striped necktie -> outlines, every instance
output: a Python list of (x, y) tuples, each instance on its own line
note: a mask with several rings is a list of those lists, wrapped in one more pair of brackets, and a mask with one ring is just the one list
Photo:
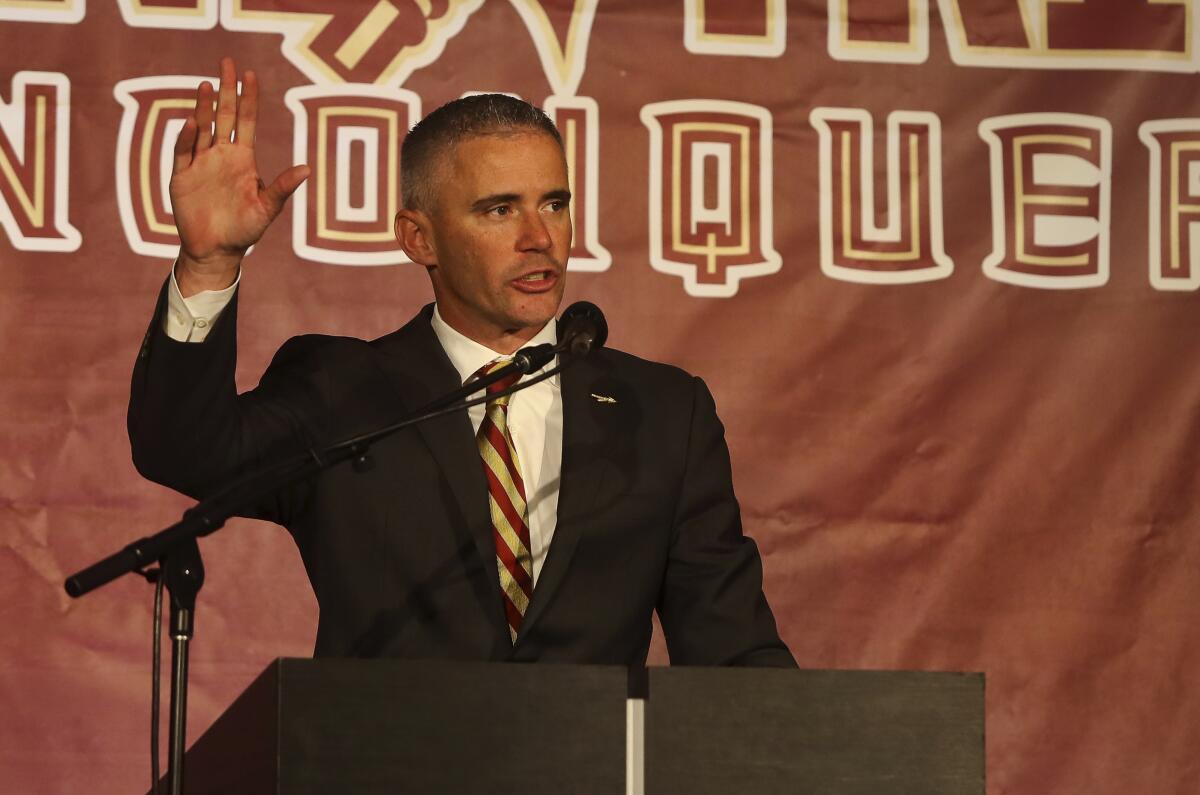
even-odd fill
[[(490, 511), (500, 584), (511, 638), (515, 641), (532, 594), (532, 561), (525, 490), (520, 471), (519, 458), (508, 427), (508, 396), (496, 398), (492, 396), (514, 385), (521, 376), (518, 372), (487, 386), (488, 400), (484, 417), (477, 434), (477, 442), (488, 484)], [(486, 365), (475, 374), (477, 378), (510, 364), (505, 360)]]

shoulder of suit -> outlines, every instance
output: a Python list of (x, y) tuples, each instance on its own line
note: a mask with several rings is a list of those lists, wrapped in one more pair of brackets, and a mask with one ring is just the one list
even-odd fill
[(348, 356), (362, 355), (369, 350), (369, 343), (357, 338), (315, 334), (308, 334), (290, 338), (278, 349), (271, 363), (271, 367), (281, 367), (301, 365), (309, 367), (322, 365), (328, 362), (335, 362)]
[(677, 366), (647, 359), (619, 350), (605, 347), (594, 353), (590, 357), (598, 367), (622, 373), (633, 377), (676, 382), (690, 382), (695, 376)]
[(277, 350), (271, 366), (287, 366), (294, 365), (335, 367), (375, 356), (378, 352), (415, 342), (414, 338), (424, 327), (431, 336), (433, 331), (427, 329), (429, 311), (423, 310), (402, 328), (374, 340), (365, 340), (355, 337), (315, 334), (302, 335), (290, 338)]

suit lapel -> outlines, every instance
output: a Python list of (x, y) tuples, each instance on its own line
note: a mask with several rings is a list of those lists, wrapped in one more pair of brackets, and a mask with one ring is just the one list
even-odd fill
[[(419, 424), (415, 427), (438, 465), (456, 500), (458, 512), (472, 537), (482, 565), (480, 579), (489, 587), (478, 589), (481, 600), (498, 634), (502, 633), (505, 647), (510, 642), (499, 589), (496, 555), (487, 503), (487, 486), (474, 436), (465, 411), (458, 411)], [(428, 305), (403, 329), (377, 341), (381, 366), (395, 386), (405, 410), (412, 411), (460, 386), (458, 373), (439, 343), (430, 323), (432, 305)]]
[(594, 355), (576, 362), (561, 373), (561, 390), (563, 413), (562, 463), (556, 525), (552, 541), (523, 621), (517, 642), (527, 635), (554, 597), (568, 571), (587, 518), (591, 515), (598, 495), (605, 491), (604, 483), (608, 478), (614, 445), (621, 437), (619, 417), (628, 406), (598, 401), (595, 396), (608, 397), (609, 392), (626, 392), (614, 386), (601, 362)]

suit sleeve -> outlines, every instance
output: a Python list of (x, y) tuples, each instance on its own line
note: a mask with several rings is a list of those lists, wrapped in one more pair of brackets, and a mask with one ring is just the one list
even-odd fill
[[(258, 388), (239, 397), (235, 384), (237, 295), (230, 301), (203, 342), (178, 342), (163, 332), (163, 315), (167, 305), (165, 284), (134, 367), (128, 415), (128, 428), (134, 464), (144, 477), (201, 500), (233, 479), (269, 461), (303, 450), (308, 436), (302, 418), (305, 400), (314, 400), (315, 387), (312, 375), (300, 378), (289, 362), (297, 358), (294, 344), (281, 349)], [(243, 514), (287, 524), (304, 492), (295, 488), (248, 508)]]
[(793, 657), (779, 637), (775, 621), (762, 590), (762, 562), (755, 542), (742, 533), (739, 507), (733, 490), (730, 458), (712, 396), (702, 381), (694, 378), (694, 398), (684, 473), (673, 520), (673, 533), (659, 612), (672, 664), (796, 667)]

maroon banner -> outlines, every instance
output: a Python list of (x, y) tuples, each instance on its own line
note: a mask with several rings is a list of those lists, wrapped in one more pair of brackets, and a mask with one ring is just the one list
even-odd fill
[[(131, 366), (178, 244), (168, 192), (172, 146), (196, 87), (227, 53), (260, 75), (259, 165), (267, 176), (304, 161), (314, 172), (248, 259), (241, 285), (239, 386), (250, 389), (281, 342), (306, 331), (372, 337), (394, 330), (432, 297), (423, 270), (406, 261), (390, 230), (399, 202), (399, 142), (427, 111), (472, 91), (507, 91), (546, 108), (562, 129), (571, 173), (574, 235), (567, 299), (586, 298), (605, 308), (614, 346), (689, 369), (709, 382), (726, 426), (745, 525), (764, 553), (767, 594), (798, 662), (808, 668), (970, 670), (987, 673), (987, 782), (990, 793), (1187, 793), (1200, 791), (1200, 700), (1191, 684), (1200, 665), (1200, 370), (1189, 364), (1200, 324), (1200, 101), (1197, 0), (807, 0), (685, 0), (668, 4), (589, 0), (117, 0), (0, 0), (0, 432), (1, 790), (14, 793), (131, 792), (147, 786), (151, 587), (130, 576), (76, 602), (61, 589), (67, 574), (174, 521), (190, 501), (142, 480), (132, 467), (123, 423)], [(197, 737), (272, 657), (311, 654), (317, 606), (289, 536), (274, 526), (239, 520), (201, 543), (208, 571), (193, 651), (190, 737)]]

